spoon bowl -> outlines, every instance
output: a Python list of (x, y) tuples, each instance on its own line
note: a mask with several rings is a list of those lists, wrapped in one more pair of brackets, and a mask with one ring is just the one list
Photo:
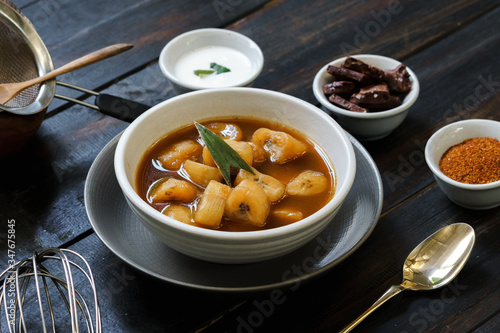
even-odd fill
[(457, 223), (445, 227), (439, 230), (420, 243), (415, 249), (413, 249), (405, 261), (403, 268), (403, 282), (399, 285), (392, 286), (366, 311), (345, 328), (340, 333), (349, 332), (370, 314), (388, 300), (399, 293), (404, 290), (432, 290), (442, 287), (452, 281), (462, 269), (469, 257), (475, 242), (475, 233), (472, 227), (465, 223)]

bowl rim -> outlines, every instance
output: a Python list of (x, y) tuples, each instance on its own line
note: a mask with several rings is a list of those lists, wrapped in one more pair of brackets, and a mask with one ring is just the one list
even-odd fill
[(261, 73), (264, 65), (264, 56), (262, 51), (258, 44), (250, 38), (238, 32), (226, 29), (218, 28), (202, 28), (185, 32), (175, 37), (166, 44), (161, 51), (158, 60), (160, 69), (165, 76), (173, 83), (188, 89), (193, 90), (216, 89), (226, 87), (217, 87), (217, 88), (187, 83), (178, 79), (173, 73), (171, 69), (167, 66), (164, 60), (167, 56), (168, 53), (184, 40), (197, 35), (202, 35), (213, 34), (220, 36), (221, 40), (225, 39), (228, 35), (240, 39), (249, 45), (249, 49), (256, 50), (257, 56), (255, 59), (256, 66), (255, 70), (250, 77), (235, 86), (229, 86), (227, 87), (246, 86), (255, 80)]
[(426, 144), (424, 153), (426, 162), (428, 166), (436, 177), (440, 180), (450, 185), (466, 190), (478, 191), (491, 189), (500, 187), (500, 180), (493, 182), (482, 184), (468, 184), (457, 181), (445, 175), (440, 169), (436, 160), (432, 158), (432, 151), (435, 142), (445, 133), (458, 126), (484, 126), (485, 124), (500, 127), (500, 122), (498, 121), (487, 119), (467, 119), (454, 122), (446, 125), (434, 132), (428, 140)]
[[(412, 88), (405, 98), (402, 104), (395, 108), (383, 111), (364, 113), (355, 112), (344, 109), (337, 106), (328, 101), (323, 92), (320, 82), (327, 74), (326, 70), (329, 65), (339, 65), (349, 56), (344, 56), (331, 61), (322, 67), (315, 75), (312, 86), (314, 96), (322, 106), (335, 113), (345, 116), (354, 118), (367, 119), (385, 118), (396, 115), (405, 111), (417, 100), (420, 90), (420, 86), (419, 81), (415, 73), (407, 65), (406, 68), (412, 81)], [(369, 64), (371, 59), (375, 59), (389, 62), (394, 64), (397, 66), (403, 63), (395, 59), (385, 56), (370, 54), (355, 54), (348, 57), (356, 58), (360, 60), (365, 61)]]
[[(206, 89), (191, 92), (171, 98), (154, 106), (140, 116), (125, 129), (117, 145), (114, 158), (115, 173), (122, 192), (133, 205), (140, 208), (143, 213), (170, 228), (208, 239), (223, 241), (234, 240), (245, 240), (249, 242), (264, 242), (282, 235), (296, 233), (309, 227), (313, 219), (319, 221), (323, 219), (342, 204), (350, 190), (354, 181), (356, 169), (356, 158), (352, 144), (344, 130), (336, 122), (317, 107), (296, 97), (279, 92), (256, 88), (236, 87), (228, 88)], [(144, 201), (137, 193), (126, 175), (124, 159), (125, 150), (132, 134), (151, 113), (159, 112), (168, 105), (181, 99), (185, 99), (204, 94), (230, 93), (232, 91), (236, 91), (288, 100), (303, 108), (307, 108), (309, 112), (329, 123), (333, 130), (335, 130), (341, 139), (340, 144), (342, 144), (347, 153), (346, 159), (348, 162), (346, 175), (342, 186), (338, 188), (330, 201), (318, 211), (302, 220), (281, 227), (262, 230), (239, 232), (233, 232), (208, 229), (186, 224), (173, 219), (156, 210)]]

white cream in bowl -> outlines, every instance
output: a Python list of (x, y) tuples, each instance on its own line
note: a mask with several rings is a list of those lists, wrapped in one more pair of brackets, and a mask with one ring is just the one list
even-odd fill
[[(263, 67), (263, 55), (258, 45), (249, 38), (239, 33), (224, 29), (209, 28), (190, 31), (180, 35), (170, 41), (161, 52), (159, 59), (159, 65), (161, 70), (171, 83), (176, 93), (180, 94), (191, 91), (214, 88), (251, 86)], [(199, 76), (194, 73), (198, 70), (211, 70), (211, 62), (231, 70), (228, 72)]]
[[(238, 86), (245, 82), (252, 74), (252, 68), (250, 60), (244, 53), (229, 47), (223, 46), (204, 46), (188, 52), (179, 58), (174, 68), (174, 73), (178, 79), (188, 84), (199, 86), (204, 86), (208, 88)], [(210, 66), (213, 62), (230, 70), (219, 74), (215, 72), (211, 74), (201, 75), (194, 74), (196, 70), (212, 70)]]

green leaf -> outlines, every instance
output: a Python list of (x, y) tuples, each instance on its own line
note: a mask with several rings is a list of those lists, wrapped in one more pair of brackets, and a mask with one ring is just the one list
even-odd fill
[(252, 168), (242, 159), (240, 155), (221, 138), (217, 135), (199, 123), (195, 122), (195, 125), (200, 135), (208, 149), (214, 161), (221, 173), (227, 184), (232, 187), (231, 183), (230, 166), (238, 167), (254, 174)]
[(202, 69), (194, 70), (194, 74), (202, 78), (209, 75), (216, 74), (216, 75), (231, 71), (231, 70), (225, 67), (214, 62), (210, 63), (210, 65), (211, 69), (207, 70)]
[(230, 72), (231, 70), (225, 67), (214, 62), (213, 61), (210, 65), (210, 69), (211, 68), (216, 71), (216, 74), (222, 74), (220, 73)]
[(194, 74), (200, 77), (206, 76), (215, 73), (215, 70), (196, 70), (195, 69)]

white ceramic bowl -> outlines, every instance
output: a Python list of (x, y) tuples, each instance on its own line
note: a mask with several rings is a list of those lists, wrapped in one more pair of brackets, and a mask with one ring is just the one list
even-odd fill
[(250, 63), (250, 73), (246, 75), (237, 81), (223, 87), (251, 86), (262, 70), (264, 62), (263, 54), (260, 48), (254, 41), (242, 34), (230, 30), (213, 28), (205, 28), (191, 31), (181, 34), (170, 41), (162, 50), (159, 57), (159, 66), (164, 75), (168, 78), (177, 94), (198, 90), (211, 88), (204, 84), (202, 79), (197, 82), (187, 82), (178, 76), (175, 69), (180, 58), (193, 51), (206, 47), (214, 46), (219, 47), (227, 47), (240, 52), (247, 57)]
[[(277, 257), (293, 251), (311, 240), (329, 224), (341, 206), (354, 181), (356, 165), (353, 147), (344, 130), (330, 117), (316, 107), (304, 101), (282, 93), (253, 88), (225, 88), (204, 90), (184, 94), (170, 99), (150, 109), (134, 121), (124, 132), (117, 145), (114, 164), (118, 182), (130, 206), (148, 229), (170, 247), (190, 256), (204, 260), (221, 263), (241, 263), (254, 262)], [(337, 179), (336, 192), (332, 200), (316, 213), (298, 222), (274, 229), (244, 232), (230, 232), (206, 229), (178, 222), (164, 215), (147, 204), (135, 191), (135, 177), (138, 165), (146, 149), (166, 134), (197, 121), (232, 116), (260, 118), (282, 123), (304, 133), (321, 147), (333, 163)]]
[[(389, 110), (376, 112), (364, 113), (360, 113), (347, 110), (332, 104), (328, 99), (323, 92), (324, 85), (333, 81), (332, 77), (326, 70), (329, 65), (340, 66), (347, 57), (343, 57), (335, 60), (329, 63), (319, 70), (314, 79), (313, 84), (313, 91), (314, 95), (325, 111), (334, 117), (343, 128), (356, 137), (361, 140), (374, 140), (382, 138), (388, 135), (403, 122), (407, 115), (410, 108), (417, 98), (419, 94), (419, 82), (415, 74), (411, 69), (407, 67), (412, 83), (412, 89), (406, 96), (400, 106)], [(402, 63), (394, 59), (377, 55), (362, 54), (350, 56), (383, 70), (394, 69)]]
[(496, 138), (500, 141), (500, 122), (491, 120), (473, 119), (452, 123), (440, 129), (433, 134), (428, 141), (425, 148), (425, 158), (428, 165), (433, 173), (437, 183), (442, 191), (448, 196), (450, 200), (463, 207), (473, 209), (489, 209), (500, 205), (500, 181), (484, 184), (467, 184), (456, 181), (448, 177), (440, 171), (439, 162), (443, 154), (452, 146), (460, 143), (469, 138), (486, 137)]

